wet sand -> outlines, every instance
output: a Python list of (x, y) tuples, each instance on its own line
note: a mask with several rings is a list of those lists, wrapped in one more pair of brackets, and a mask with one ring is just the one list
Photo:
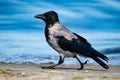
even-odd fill
[(54, 69), (42, 69), (41, 66), (47, 66), (52, 64), (54, 63), (44, 63), (40, 64), (26, 63), (22, 64), (6, 63), (0, 63), (0, 80), (120, 80), (120, 65), (115, 66), (111, 66), (110, 69), (106, 70), (101, 67), (102, 66), (90, 64), (85, 65), (85, 68), (82, 70), (77, 70), (78, 67), (79, 69), (79, 64), (73, 65), (64, 64), (59, 66)]

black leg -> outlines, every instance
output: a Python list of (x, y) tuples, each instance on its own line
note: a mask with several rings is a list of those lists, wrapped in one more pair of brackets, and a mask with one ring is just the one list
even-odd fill
[(63, 63), (64, 61), (64, 56), (61, 56), (60, 54), (60, 58), (57, 64), (52, 65), (48, 67), (43, 67), (41, 68), (46, 68), (50, 69), (54, 68), (54, 67), (59, 65)]
[(74, 57), (77, 59), (81, 66), (79, 69), (83, 69), (85, 64), (87, 64), (88, 60), (87, 60), (83, 63), (81, 62), (77, 56)]

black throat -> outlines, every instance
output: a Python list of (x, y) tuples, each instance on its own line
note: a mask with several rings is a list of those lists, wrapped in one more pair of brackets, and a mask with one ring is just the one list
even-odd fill
[(49, 24), (46, 24), (45, 29), (45, 35), (47, 43), (50, 38), (49, 37), (50, 34), (48, 29), (50, 26), (54, 26), (52, 24), (48, 25)]

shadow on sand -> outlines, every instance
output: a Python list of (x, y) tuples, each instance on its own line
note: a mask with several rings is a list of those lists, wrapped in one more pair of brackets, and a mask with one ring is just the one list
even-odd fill
[(58, 67), (59, 66), (52, 68), (47, 67), (49, 66), (40, 66), (41, 69), (45, 69), (58, 70), (82, 70), (95, 71), (108, 71), (105, 69), (100, 69), (102, 68), (98, 69), (100, 68), (95, 69), (97, 68), (93, 69), (92, 67), (92, 69), (88, 68), (81, 69), (77, 68), (63, 67), (64, 66), (60, 67), (62, 66)]

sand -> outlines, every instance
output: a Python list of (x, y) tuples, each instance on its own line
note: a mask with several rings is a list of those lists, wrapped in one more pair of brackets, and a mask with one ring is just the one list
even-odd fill
[(9, 63), (0, 63), (0, 80), (120, 80), (120, 67), (119, 65), (115, 66), (111, 66), (110, 69), (106, 70), (101, 67), (102, 66), (90, 64), (85, 65), (85, 69), (81, 70), (77, 70), (78, 67), (79, 69), (79, 65), (78, 64), (74, 65), (68, 65), (64, 64), (59, 66), (54, 69), (42, 69), (41, 66), (47, 66), (53, 64), (51, 63), (36, 64), (30, 63), (19, 64)]

